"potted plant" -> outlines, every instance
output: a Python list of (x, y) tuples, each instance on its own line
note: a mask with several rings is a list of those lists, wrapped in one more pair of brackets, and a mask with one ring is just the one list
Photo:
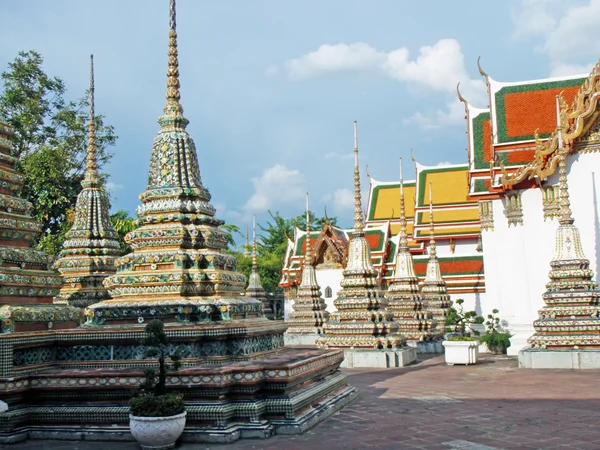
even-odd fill
[[(130, 429), (133, 436), (143, 449), (164, 449), (173, 448), (176, 441), (182, 433), (186, 422), (186, 413), (182, 395), (175, 393), (167, 393), (166, 386), (167, 370), (177, 370), (180, 366), (180, 358), (178, 350), (172, 350), (168, 342), (168, 338), (164, 330), (164, 323), (160, 320), (154, 320), (145, 327), (146, 336), (141, 343), (146, 347), (145, 358), (158, 358), (158, 370), (152, 368), (144, 371), (144, 377), (135, 396), (130, 399)], [(171, 363), (166, 363), (169, 358)]]
[(499, 309), (493, 309), (492, 314), (488, 314), (487, 319), (489, 319), (485, 322), (486, 328), (486, 333), (481, 336), (480, 341), (486, 344), (489, 352), (495, 354), (506, 354), (506, 349), (511, 346), (510, 339), (512, 336), (510, 333), (502, 331), (500, 325), (500, 320), (497, 316)]
[(479, 342), (475, 337), (480, 335), (479, 331), (473, 328), (473, 324), (482, 324), (485, 320), (474, 311), (464, 311), (464, 299), (458, 299), (455, 303), (456, 306), (451, 308), (445, 322), (446, 326), (446, 340), (442, 341), (445, 351), (445, 360), (448, 365), (461, 364), (473, 364), (477, 363)]

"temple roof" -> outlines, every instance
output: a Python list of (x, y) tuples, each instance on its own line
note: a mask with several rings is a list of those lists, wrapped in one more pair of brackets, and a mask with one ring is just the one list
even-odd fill
[(479, 109), (471, 105), (458, 93), (460, 101), (464, 101), (467, 121), (469, 164), (469, 193), (472, 198), (501, 195), (504, 190), (501, 174), (503, 169), (506, 174), (513, 174), (535, 159), (536, 145), (536, 132), (539, 139), (546, 139), (555, 131), (557, 122), (556, 96), (560, 94), (567, 104), (571, 105), (586, 77), (579, 75), (514, 82), (501, 82), (493, 79), (480, 68), (480, 72), (486, 77), (489, 96), (489, 109)]

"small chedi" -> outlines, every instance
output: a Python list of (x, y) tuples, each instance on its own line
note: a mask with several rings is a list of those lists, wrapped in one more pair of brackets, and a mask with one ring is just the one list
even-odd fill
[(433, 195), (431, 183), (429, 187), (430, 199), (430, 208), (429, 212), (430, 218), (430, 229), (429, 260), (427, 266), (426, 275), (421, 288), (421, 294), (423, 301), (423, 306), (425, 310), (432, 313), (433, 317), (443, 329), (446, 318), (450, 312), (451, 302), (446, 283), (442, 278), (440, 264), (437, 255), (433, 215)]
[(256, 224), (254, 218), (253, 228), (252, 264), (251, 271), (249, 278), (248, 286), (246, 289), (246, 296), (261, 301), (263, 308), (263, 312), (266, 317), (270, 319), (274, 319), (274, 313), (269, 299), (262, 285), (258, 269), (256, 237)]
[(355, 120), (354, 127), (354, 138), (355, 142), (354, 189), (355, 204), (354, 229), (348, 250), (348, 262), (343, 274), (341, 289), (334, 304), (338, 310), (330, 314), (328, 322), (323, 326), (324, 336), (315, 341), (319, 348), (340, 348), (345, 350), (344, 366), (349, 367), (397, 367), (413, 362), (416, 358), (416, 349), (405, 347), (406, 339), (398, 333), (398, 324), (393, 321), (393, 314), (386, 309), (386, 300), (381, 289), (377, 274), (372, 265), (369, 246), (365, 237), (361, 199), (358, 157), (358, 142)]
[[(0, 286), (0, 338), (5, 334), (24, 331), (47, 331), (56, 328), (72, 328), (81, 324), (81, 311), (77, 308), (61, 305), (52, 305), (53, 298), (58, 292), (63, 280), (51, 268), (53, 261), (51, 257), (45, 253), (32, 248), (33, 244), (42, 231), (42, 224), (32, 217), (33, 204), (17, 196), (23, 185), (24, 176), (16, 170), (17, 159), (12, 152), (12, 144), (13, 128), (0, 119), (0, 278), (2, 282)], [(2, 362), (0, 358), (0, 373), (2, 373)], [(0, 340), (0, 350), (3, 344)]]
[(64, 280), (60, 293), (54, 298), (54, 303), (85, 307), (110, 298), (102, 283), (107, 276), (116, 273), (115, 260), (120, 254), (118, 236), (112, 226), (110, 219), (110, 203), (97, 167), (97, 156), (94, 107), (94, 90), (93, 55), (90, 64), (90, 114), (88, 128), (88, 143), (86, 169), (82, 183), (83, 188), (78, 196), (74, 213), (74, 222), (66, 237), (60, 257), (56, 262), (56, 266)]
[(298, 287), (297, 296), (294, 301), (293, 310), (288, 321), (289, 327), (284, 338), (287, 344), (304, 344), (313, 345), (323, 332), (323, 325), (327, 321), (329, 314), (326, 310), (325, 300), (321, 297), (320, 288), (317, 282), (316, 278), (310, 234), (310, 214), (308, 206), (308, 192), (307, 194), (306, 217), (306, 236), (305, 243), (306, 247), (304, 260), (304, 264), (301, 283)]
[(538, 368), (600, 368), (600, 294), (597, 283), (593, 281), (593, 272), (589, 267), (590, 263), (583, 253), (580, 235), (571, 214), (567, 181), (566, 158), (568, 149), (561, 149), (559, 159), (560, 217), (556, 235), (555, 254), (550, 264), (551, 268), (543, 299), (546, 304), (539, 312), (539, 319), (534, 322), (535, 334), (528, 339), (531, 348), (523, 350), (519, 353), (519, 363), (521, 367)]
[[(399, 331), (407, 340), (409, 345), (415, 345), (420, 352), (433, 352), (437, 349), (433, 341), (438, 340), (444, 332), (436, 328), (438, 324), (430, 310), (425, 309), (420, 293), (418, 278), (415, 272), (413, 259), (408, 246), (406, 213), (405, 209), (404, 186), (402, 172), (402, 159), (400, 159), (400, 228), (394, 275), (389, 281), (387, 296), (388, 302), (387, 307), (393, 314), (394, 320), (399, 324)], [(438, 350), (442, 351), (438, 344)]]

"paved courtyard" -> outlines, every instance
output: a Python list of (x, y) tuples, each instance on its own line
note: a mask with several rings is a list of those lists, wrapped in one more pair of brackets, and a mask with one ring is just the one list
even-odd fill
[[(443, 356), (421, 359), (418, 364), (406, 368), (389, 370), (361, 369), (348, 370), (352, 384), (360, 389), (360, 399), (304, 434), (296, 437), (275, 436), (267, 440), (242, 440), (229, 445), (187, 444), (177, 447), (181, 449), (325, 449), (451, 449), (474, 450), (509, 449), (600, 449), (600, 428), (597, 423), (600, 412), (600, 370), (575, 371), (561, 370), (535, 370), (518, 369), (516, 357), (484, 356), (476, 366), (445, 366)], [(140, 449), (133, 443), (115, 443), (48, 441), (30, 441), (7, 447), (16, 450), (75, 450)]]

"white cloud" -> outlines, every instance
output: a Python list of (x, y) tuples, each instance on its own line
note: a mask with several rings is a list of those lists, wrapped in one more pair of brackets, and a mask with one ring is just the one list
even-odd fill
[(542, 51), (548, 54), (553, 61), (564, 61), (566, 57), (572, 59), (574, 58), (596, 56), (600, 53), (600, 29), (597, 23), (597, 19), (600, 15), (600, 0), (590, 0), (589, 4), (582, 6), (576, 6), (562, 12), (560, 20), (558, 20), (556, 27), (547, 30), (545, 34), (545, 42), (542, 47)]
[(275, 65), (271, 65), (265, 69), (265, 74), (268, 76), (275, 76), (279, 74), (279, 66)]
[(111, 183), (110, 181), (105, 183), (105, 187), (108, 192), (112, 192), (111, 193), (124, 188), (124, 186), (123, 185), (112, 182)]
[(296, 203), (301, 204), (305, 196), (306, 188), (306, 184), (304, 176), (297, 170), (291, 170), (283, 165), (277, 164), (270, 168), (266, 169), (260, 177), (256, 177), (251, 180), (254, 186), (254, 192), (243, 207), (246, 212), (259, 214), (268, 210), (274, 210), (288, 203)]
[(550, 57), (551, 76), (575, 75), (588, 72), (593, 65), (590, 61), (595, 59), (600, 52), (600, 29), (597, 25), (597, 18), (600, 14), (600, 0), (589, 0), (584, 4), (570, 5), (560, 0), (522, 0), (519, 7), (512, 11), (514, 27), (513, 38), (518, 39), (532, 37), (541, 38), (542, 42), (535, 50)]
[(435, 165), (439, 167), (452, 165), (455, 164), (449, 161), (443, 161), (438, 163)]
[(341, 154), (336, 152), (329, 152), (324, 155), (325, 160), (326, 159), (337, 159), (348, 160), (353, 159), (354, 156), (353, 153), (345, 153)]
[(524, 0), (521, 4), (521, 8), (512, 10), (511, 13), (515, 28), (513, 32), (513, 38), (517, 39), (532, 36), (543, 35), (547, 33), (555, 27), (557, 19), (554, 15), (553, 7), (558, 4), (558, 0)]
[(386, 57), (385, 53), (379, 52), (368, 44), (359, 42), (348, 45), (343, 43), (333, 45), (325, 44), (320, 46), (317, 50), (309, 53), (296, 59), (290, 59), (284, 64), (289, 76), (293, 79), (301, 80), (329, 72), (352, 70), (371, 69), (376, 68), (385, 62)]
[(552, 67), (550, 75), (552, 77), (559, 77), (571, 75), (582, 74), (589, 74), (593, 66), (591, 63), (586, 65), (568, 64), (558, 64)]
[[(289, 77), (294, 80), (304, 80), (328, 73), (346, 71), (375, 70), (386, 76), (414, 87), (420, 87), (447, 94), (448, 99), (446, 111), (439, 110), (429, 113), (418, 112), (410, 118), (405, 120), (405, 123), (415, 124), (427, 129), (433, 129), (450, 124), (461, 123), (464, 119), (464, 108), (456, 97), (455, 90), (456, 84), (460, 81), (462, 94), (475, 104), (487, 105), (484, 80), (470, 78), (464, 64), (464, 57), (459, 42), (454, 39), (441, 39), (432, 45), (421, 47), (416, 58), (411, 61), (409, 50), (404, 47), (387, 52), (378, 50), (368, 44), (360, 42), (351, 44), (321, 45), (317, 50), (297, 58), (288, 60), (284, 65)], [(324, 157), (334, 157), (332, 153)]]
[[(327, 207), (331, 206), (331, 210), (337, 215), (344, 217), (351, 217), (354, 210), (354, 193), (351, 189), (343, 188), (334, 191), (333, 193), (328, 193), (322, 196), (321, 200), (325, 203)], [(362, 193), (362, 198), (364, 202), (367, 198), (365, 193)]]

